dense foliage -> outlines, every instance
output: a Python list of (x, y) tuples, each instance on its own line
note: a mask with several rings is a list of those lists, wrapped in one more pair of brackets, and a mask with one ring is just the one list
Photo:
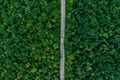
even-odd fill
[(59, 4), (60, 6), (60, 1), (58, 0), (12, 0), (0, 0), (0, 80), (49, 80), (53, 79), (54, 80), (58, 80), (59, 78), (59, 55), (60, 57), (59, 50), (59, 33), (60, 13), (60, 9)]
[[(60, 53), (59, 49), (60, 37), (60, 0), (0, 0), (0, 80), (59, 80), (59, 69)], [(65, 45), (66, 53), (65, 72), (66, 72), (65, 76), (66, 80), (119, 80), (120, 78), (120, 39), (120, 0), (67, 0), (66, 11), (66, 34)]]
[(67, 56), (71, 55), (69, 59), (69, 60), (70, 61), (65, 63), (69, 65), (69, 69), (65, 69), (67, 70), (66, 75), (66, 79), (69, 80), (120, 80), (120, 35), (120, 1), (118, 0), (74, 0), (71, 11), (68, 10), (68, 14), (69, 12), (73, 12), (71, 14), (70, 24), (68, 20), (67, 23), (68, 21), (67, 27), (66, 44)]

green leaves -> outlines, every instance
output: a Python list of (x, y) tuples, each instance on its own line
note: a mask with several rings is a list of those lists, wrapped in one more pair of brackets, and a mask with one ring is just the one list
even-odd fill
[[(52, 1), (38, 0), (30, 0), (32, 1), (27, 0), (23, 0), (19, 1), (20, 0), (14, 1), (15, 0), (9, 1), (5, 0), (1, 0), (0, 3), (0, 18), (1, 16), (0, 23), (0, 74), (0, 80), (17, 80), (21, 79), (26, 80), (30, 79), (35, 80), (40, 80), (38, 79), (44, 80), (48, 80), (52, 79), (57, 80), (59, 79), (59, 35), (60, 9), (60, 8), (57, 7), (61, 4), (59, 0)], [(56, 66), (52, 66), (53, 63)]]
[[(59, 80), (59, 67), (60, 51), (59, 47), (60, 39), (60, 0), (30, 0), (32, 1), (26, 0), (16, 0), (18, 1), (13, 0), (9, 1), (10, 0), (0, 0), (0, 74), (0, 80), (53, 80)], [(66, 60), (65, 64), (66, 74), (66, 80), (81, 80), (85, 79), (90, 80), (115, 80), (120, 79), (120, 68), (119, 70), (120, 64), (120, 27), (120, 0), (110, 0), (112, 1), (106, 0), (67, 0), (66, 13), (66, 35), (65, 44)]]
[(30, 71), (30, 73), (33, 73), (37, 72), (37, 68), (32, 68)]
[[(67, 40), (66, 41), (66, 51), (66, 59), (70, 61), (66, 61), (66, 65), (72, 66), (72, 68), (68, 67), (69, 71), (68, 71), (66, 67), (66, 74), (69, 74), (71, 71), (71, 76), (67, 75), (66, 78), (67, 79), (81, 80), (83, 79), (92, 80), (97, 79), (95, 80), (110, 79), (116, 79), (120, 76), (119, 74), (116, 78), (115, 72), (117, 72), (119, 73), (119, 68), (116, 66), (113, 65), (117, 65), (119, 66), (119, 60), (116, 59), (119, 58), (120, 58), (120, 53), (119, 49), (120, 49), (119, 45), (120, 41), (120, 37), (119, 33), (120, 31), (118, 25), (119, 27), (120, 21), (120, 17), (117, 15), (120, 15), (120, 13), (118, 13), (120, 5), (119, 4), (118, 0), (107, 1), (105, 0), (75, 0), (73, 4), (73, 6), (70, 12), (67, 8), (67, 14), (73, 12), (72, 15), (72, 19), (71, 17), (67, 17), (67, 20), (69, 24), (67, 24), (66, 33)], [(71, 56), (72, 54), (73, 58), (71, 58)]]

